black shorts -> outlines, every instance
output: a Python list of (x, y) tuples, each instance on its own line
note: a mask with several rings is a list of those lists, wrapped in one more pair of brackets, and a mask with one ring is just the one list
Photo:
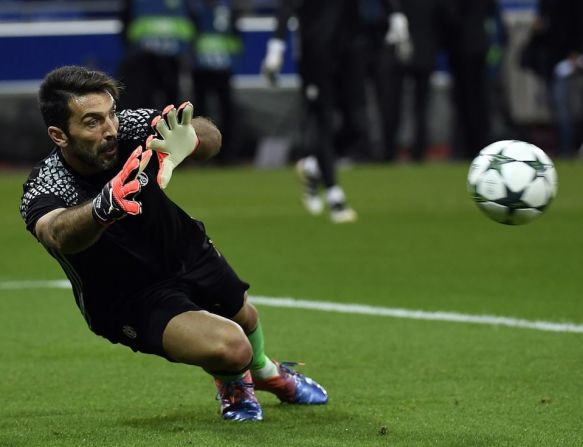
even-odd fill
[(243, 306), (245, 292), (250, 285), (241, 280), (218, 251), (211, 246), (192, 270), (154, 285), (141, 292), (139, 296), (125, 302), (117, 308), (114, 315), (110, 315), (106, 326), (96, 332), (113, 343), (120, 343), (140, 352), (159, 355), (168, 359), (162, 345), (162, 335), (169, 321), (175, 316), (188, 311), (204, 310), (230, 319), (236, 315)]

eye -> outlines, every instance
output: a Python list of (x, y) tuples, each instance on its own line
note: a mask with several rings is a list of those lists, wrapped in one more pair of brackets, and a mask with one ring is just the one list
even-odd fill
[(99, 123), (99, 122), (96, 118), (92, 118), (86, 121), (86, 126), (92, 128), (96, 127)]

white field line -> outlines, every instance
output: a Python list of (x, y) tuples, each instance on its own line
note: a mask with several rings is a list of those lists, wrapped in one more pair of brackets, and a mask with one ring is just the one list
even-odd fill
[[(420, 320), (439, 321), (497, 326), (553, 332), (572, 333), (583, 333), (583, 324), (567, 323), (558, 323), (546, 321), (536, 321), (489, 315), (475, 315), (452, 312), (414, 310), (355, 304), (348, 304), (320, 301), (314, 301), (291, 298), (283, 298), (259, 296), (250, 296), (251, 301), (255, 304), (274, 307), (304, 309), (350, 314), (369, 315)], [(49, 280), (45, 281), (8, 281), (0, 282), (0, 290), (44, 288), (71, 289), (71, 284), (66, 280)]]

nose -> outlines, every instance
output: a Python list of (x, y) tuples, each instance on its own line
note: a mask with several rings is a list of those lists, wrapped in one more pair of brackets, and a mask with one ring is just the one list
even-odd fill
[(117, 131), (116, 120), (111, 118), (107, 118), (104, 123), (104, 136), (107, 137), (116, 137), (117, 135)]

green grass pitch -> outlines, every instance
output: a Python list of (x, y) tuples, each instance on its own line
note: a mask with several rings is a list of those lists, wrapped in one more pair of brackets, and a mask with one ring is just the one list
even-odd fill
[[(330, 405), (310, 408), (279, 404), (275, 398), (259, 393), (266, 420), (255, 424), (228, 423), (220, 420), (211, 380), (199, 369), (171, 363), (115, 346), (89, 333), (68, 289), (2, 289), (7, 281), (51, 280), (64, 278), (58, 266), (27, 233), (17, 211), (25, 172), (2, 172), (0, 182), (0, 447), (68, 446), (460, 446), (581, 446), (583, 441), (583, 335), (496, 326), (335, 313), (260, 306), (269, 355), (279, 359), (305, 361), (301, 371), (322, 383), (330, 393)], [(178, 170), (167, 192), (191, 214), (204, 221), (215, 243), (243, 278), (252, 283), (251, 294), (430, 311), (442, 311), (583, 324), (583, 286), (581, 275), (583, 252), (583, 163), (558, 163), (559, 193), (546, 215), (526, 226), (510, 227), (494, 223), (481, 214), (465, 193), (466, 164), (362, 166), (340, 172), (341, 180), (361, 220), (353, 225), (332, 225), (326, 218), (306, 215), (299, 202), (299, 188), (292, 169), (259, 171), (244, 167), (219, 170), (211, 167)]]

